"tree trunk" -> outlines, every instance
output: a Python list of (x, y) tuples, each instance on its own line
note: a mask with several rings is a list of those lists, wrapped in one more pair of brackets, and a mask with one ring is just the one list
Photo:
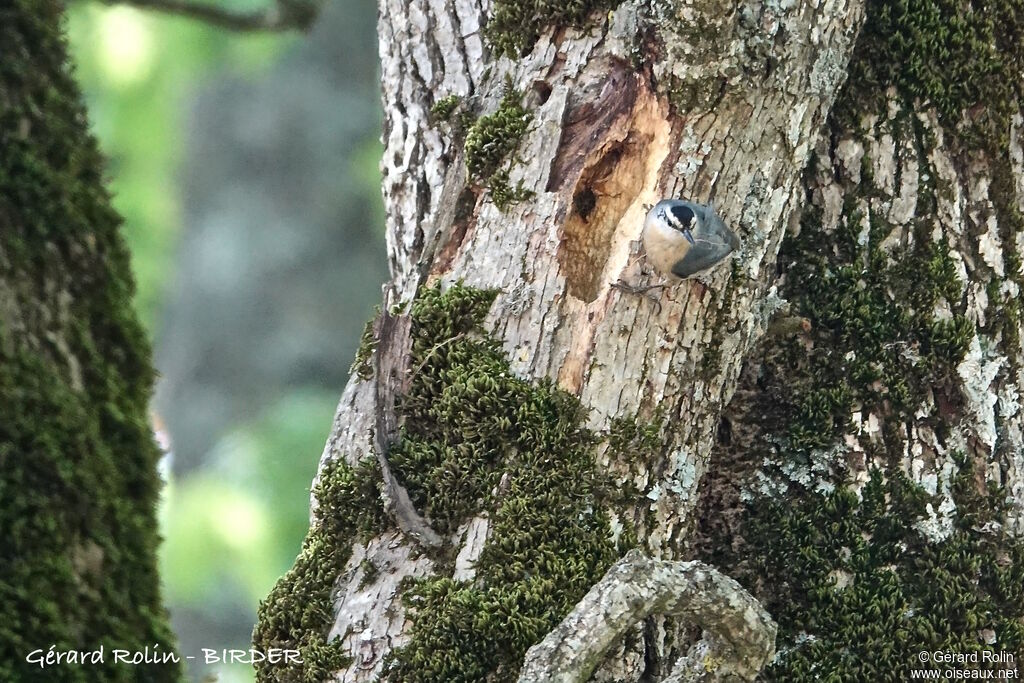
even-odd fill
[[(15, 0), (0, 8), (0, 438), (0, 680), (122, 681), (126, 680), (177, 681), (180, 667), (163, 659), (174, 654), (175, 645), (161, 604), (156, 566), (157, 527), (155, 512), (160, 483), (156, 468), (159, 455), (146, 413), (153, 379), (148, 343), (131, 307), (132, 286), (127, 255), (102, 177), (103, 162), (88, 129), (79, 91), (71, 77), (61, 27), (62, 3)], [(115, 648), (147, 659), (135, 665), (115, 663)], [(88, 664), (69, 651), (89, 652)]]
[[(400, 430), (391, 441), (380, 437), (380, 359), (392, 351), (387, 335), (368, 336), (338, 410), (314, 490), (314, 525), (295, 566), (262, 606), (257, 645), (300, 647), (305, 665), (260, 667), (262, 680), (516, 681), (526, 650), (550, 632), (615, 560), (633, 547), (662, 560), (701, 557), (742, 581), (778, 620), (780, 653), (765, 675), (789, 681), (838, 674), (853, 680), (897, 680), (921, 650), (1018, 650), (1021, 642), (1020, 507), (1023, 502), (1019, 296), (1024, 190), (1020, 141), (1021, 7), (1009, 0), (979, 7), (965, 20), (954, 3), (772, 2), (768, 3), (596, 2), (574, 5), (498, 0), (489, 3), (383, 0), (379, 25), (385, 113), (384, 191), (393, 289), (412, 323), (408, 373), (398, 381)], [(610, 287), (615, 281), (654, 282), (638, 243), (646, 206), (665, 196), (710, 202), (744, 241), (739, 254), (705, 278), (673, 285), (654, 301)], [(654, 615), (641, 620), (607, 653), (591, 680), (665, 680), (707, 624)], [(407, 489), (412, 505), (443, 538), (439, 549), (423, 543), (398, 516), (390, 473)]]

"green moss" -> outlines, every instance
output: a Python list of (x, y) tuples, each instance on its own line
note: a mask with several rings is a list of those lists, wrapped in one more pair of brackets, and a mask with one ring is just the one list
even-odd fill
[(410, 643), (393, 653), (386, 678), (392, 681), (439, 681), (515, 680), (525, 650), (554, 626), (618, 556), (607, 519), (597, 501), (603, 486), (593, 465), (595, 438), (581, 427), (583, 417), (578, 400), (546, 382), (532, 384), (514, 376), (497, 342), (477, 334), (495, 293), (454, 286), (444, 293), (437, 289), (423, 291), (412, 307), (414, 326), (413, 367), (421, 367), (401, 408), (406, 423), (390, 460), (416, 504), (440, 532), (452, 532), (469, 517), (486, 512), (490, 522), (488, 540), (476, 565), (476, 580), (463, 582), (437, 577), (414, 583), (403, 596), (412, 622)]
[(450, 95), (436, 101), (430, 111), (431, 118), (436, 121), (448, 121), (452, 114), (462, 101), (462, 98), (456, 95)]
[[(612, 500), (609, 486), (593, 466), (598, 437), (584, 430), (580, 402), (547, 382), (531, 383), (514, 376), (498, 342), (486, 336), (480, 327), (497, 293), (455, 285), (442, 292), (440, 287), (422, 290), (409, 309), (413, 321), (410, 389), (397, 405), (403, 426), (388, 459), (418, 509), (440, 533), (449, 534), (474, 515), (486, 514), (490, 522), (488, 539), (477, 562), (475, 580), (467, 582), (438, 577), (407, 583), (402, 598), (408, 609), (410, 642), (390, 654), (386, 678), (393, 681), (443, 681), (514, 680), (526, 649), (552, 628), (622, 552), (613, 541), (604, 506)], [(259, 671), (260, 680), (315, 680), (339, 667), (339, 644), (323, 642), (331, 624), (331, 588), (350, 554), (351, 543), (380, 532), (388, 523), (378, 501), (380, 473), (374, 461), (367, 460), (354, 470), (335, 461), (322, 474), (316, 497), (321, 502), (316, 522), (295, 565), (262, 606), (255, 639), (257, 647), (299, 647), (307, 664), (301, 670), (265, 667)]]
[(494, 173), (489, 180), (488, 187), (492, 201), (502, 212), (512, 204), (532, 198), (535, 193), (524, 188), (521, 180), (516, 187), (512, 187), (509, 176), (509, 169), (503, 169)]
[[(826, 231), (809, 195), (798, 237), (785, 241), (778, 260), (786, 281), (781, 293), (812, 325), (808, 344), (784, 340), (764, 351), (756, 383), (737, 392), (745, 424), (762, 426), (756, 437), (745, 436), (743, 454), (723, 447), (710, 466), (760, 471), (748, 489), (708, 498), (732, 501), (731, 523), (711, 527), (703, 559), (727, 567), (764, 602), (780, 625), (780, 655), (762, 677), (766, 680), (907, 680), (920, 652), (1008, 651), (1019, 657), (1024, 646), (1024, 546), (1002, 530), (1006, 492), (979, 486), (974, 463), (963, 457), (949, 489), (956, 504), (951, 535), (936, 543), (918, 531), (941, 502), (901, 474), (906, 451), (905, 424), (933, 431), (941, 444), (964, 409), (955, 378), (957, 369), (978, 329), (966, 318), (962, 284), (948, 246), (931, 236), (947, 232), (936, 201), (946, 191), (928, 160), (938, 141), (919, 119), (913, 98), (937, 107), (948, 151), (957, 155), (967, 148), (985, 153), (993, 168), (992, 196), (1004, 244), (1013, 242), (1021, 227), (1004, 184), (1009, 104), (1020, 102), (1020, 42), (1020, 2), (973, 3), (971, 12), (961, 2), (869, 2), (869, 15), (827, 135), (833, 140), (862, 136), (862, 122), (872, 117), (872, 135), (892, 134), (897, 151), (909, 146), (920, 170), (917, 206), (909, 226), (893, 226), (882, 219), (889, 197), (876, 184), (865, 154), (859, 186), (840, 176), (845, 199), (839, 226)], [(1019, 354), (1018, 307), (1001, 295), (1004, 282), (993, 274), (988, 289), (990, 304), (985, 332), (1010, 354)], [(863, 466), (832, 451), (842, 437), (858, 439), (870, 468), (870, 481), (855, 493), (846, 470)], [(882, 430), (869, 436), (850, 434), (849, 418), (854, 411), (879, 418)], [(904, 231), (903, 245), (884, 250), (879, 245), (894, 230)], [(808, 188), (834, 169), (818, 169), (814, 160), (806, 175)], [(890, 86), (904, 99), (892, 115), (884, 98)], [(911, 165), (899, 159), (895, 185)], [(979, 630), (994, 631), (996, 644), (986, 644)]]
[(1024, 31), (1024, 4), (1019, 0), (984, 0), (966, 4), (958, 0), (869, 0), (866, 18), (851, 64), (849, 81), (837, 107), (848, 114), (855, 114), (878, 104), (889, 86), (894, 86), (912, 105), (915, 97), (936, 107), (945, 123), (951, 130), (957, 129), (964, 111), (977, 107), (960, 131), (969, 141), (993, 148), (1005, 146), (1009, 131), (1009, 120), (1024, 96), (1020, 74), (1024, 68), (1024, 43), (1019, 39)]
[[(933, 187), (921, 184), (916, 213), (909, 227), (888, 224), (879, 210), (865, 215), (860, 207), (874, 200), (884, 200), (884, 193), (865, 175), (858, 186), (847, 188), (840, 223), (833, 234), (822, 227), (820, 208), (808, 204), (802, 214), (800, 235), (783, 243), (779, 261), (787, 265), (787, 287), (783, 294), (792, 302), (794, 311), (810, 320), (814, 347), (807, 353), (806, 371), (789, 381), (791, 391), (778, 399), (788, 408), (786, 422), (791, 445), (799, 452), (825, 447), (846, 428), (850, 413), (856, 407), (895, 419), (909, 418), (932, 388), (954, 374), (976, 331), (963, 312), (962, 284), (948, 246), (931, 241), (935, 230), (942, 228)], [(882, 117), (878, 124), (895, 137), (898, 148), (908, 142), (916, 151), (921, 176), (936, 177), (927, 156), (935, 141), (914, 115), (902, 110), (892, 118)], [(880, 244), (894, 229), (907, 230), (910, 245), (883, 250)], [(792, 362), (802, 365), (803, 349), (794, 347)], [(813, 179), (818, 172), (815, 159), (805, 177)], [(947, 309), (953, 314), (942, 317), (935, 311)], [(851, 133), (834, 131), (837, 138)], [(834, 128), (843, 125), (833, 118)]]
[[(471, 179), (477, 182), (486, 184), (502, 167), (517, 148), (532, 119), (532, 114), (521, 106), (522, 94), (509, 85), (498, 108), (494, 113), (479, 117), (468, 129), (464, 147), (467, 171)], [(504, 179), (506, 186), (508, 181), (506, 169)]]
[(332, 624), (332, 589), (350, 555), (353, 542), (366, 540), (386, 528), (387, 520), (380, 500), (379, 483), (382, 477), (376, 458), (366, 458), (353, 467), (340, 458), (327, 463), (321, 471), (314, 493), (318, 502), (316, 517), (294, 566), (277, 584), (260, 607), (257, 625), (253, 635), (254, 646), (262, 651), (272, 648), (298, 649), (304, 664), (273, 665), (263, 662), (255, 666), (260, 681), (290, 682), (326, 680), (334, 672), (349, 664), (337, 641), (327, 642), (326, 637)]
[[(1000, 292), (1005, 280), (1015, 284), (1019, 290), (1024, 288), (1024, 272), (1019, 251), (1013, 248), (1005, 248), (1004, 253), (1005, 278), (994, 276), (990, 283), (990, 302), (989, 315), (992, 320), (993, 332), (1001, 334), (1003, 342), (1011, 349), (1020, 349), (1021, 311), (1021, 296), (1002, 296)], [(992, 182), (989, 188), (989, 195), (993, 203), (999, 223), (1000, 238), (1004, 245), (1013, 245), (1024, 231), (1024, 216), (1018, 208), (1013, 170), (1007, 153), (997, 158), (992, 169)]]
[(989, 329), (991, 334), (1001, 336), (1004, 342), (1012, 348), (1020, 348), (1021, 310), (1020, 297), (1005, 297), (1001, 294), (999, 281), (994, 279), (989, 284), (987, 289), (990, 311)]
[(495, 0), (491, 5), (491, 13), (484, 30), (484, 35), (499, 56), (503, 54), (513, 57), (523, 54), (533, 47), (542, 32), (550, 26), (584, 28), (599, 11), (607, 12), (618, 6), (621, 0), (576, 0), (569, 2), (558, 0)]
[(793, 402), (794, 412), (788, 431), (788, 442), (794, 450), (802, 452), (827, 446), (848, 423), (853, 401), (849, 384), (838, 384), (837, 386), (809, 388), (797, 394)]
[(521, 180), (514, 188), (510, 180), (510, 172), (515, 160), (513, 156), (528, 128), (533, 115), (521, 105), (522, 93), (514, 89), (509, 81), (505, 87), (505, 93), (495, 113), (482, 116), (470, 122), (465, 121), (469, 112), (464, 112), (453, 125), (458, 133), (465, 129), (464, 150), (467, 170), (470, 180), (477, 184), (486, 186), (492, 201), (503, 211), (513, 203), (531, 198), (535, 193), (524, 188)]
[(376, 349), (377, 343), (374, 330), (375, 323), (379, 316), (379, 307), (375, 316), (366, 323), (351, 367), (350, 368), (350, 373), (354, 373), (363, 380), (368, 380), (374, 376), (373, 356)]
[[(62, 30), (62, 2), (14, 0), (0, 9), (0, 215), (0, 328), (0, 522), (5, 546), (0, 563), (0, 680), (125, 681), (173, 681), (181, 676), (175, 664), (116, 665), (109, 654), (111, 649), (173, 651), (175, 643), (162, 607), (156, 566), (157, 528), (155, 509), (161, 484), (155, 467), (161, 454), (152, 437), (147, 410), (153, 379), (149, 346), (132, 308), (133, 285), (119, 223), (103, 184), (103, 161), (89, 130), (80, 94), (70, 72)], [(107, 649), (107, 662), (90, 666), (61, 665), (44, 671), (24, 659), (31, 651), (53, 645), (57, 651)]]
[(473, 100), (466, 100), (456, 95), (450, 95), (435, 102), (430, 111), (431, 120), (435, 125), (442, 122), (446, 124), (453, 137), (457, 140), (464, 140), (468, 129), (472, 126), (476, 118), (474, 113)]
[(638, 463), (645, 467), (664, 446), (663, 430), (665, 426), (664, 411), (660, 407), (650, 421), (641, 421), (634, 417), (625, 416), (612, 418), (607, 439), (609, 456), (613, 461), (632, 462)]
[(624, 552), (639, 545), (639, 539), (654, 525), (653, 512), (645, 491), (636, 482), (648, 482), (650, 463), (657, 462), (662, 459), (667, 444), (672, 437), (666, 423), (663, 410), (659, 407), (651, 418), (645, 421), (633, 416), (624, 416), (612, 419), (605, 441), (607, 448), (604, 459), (610, 463), (609, 472), (613, 480), (604, 497), (610, 507), (619, 512), (622, 525), (621, 536), (618, 540), (619, 551)]
[[(789, 442), (799, 452), (826, 446), (846, 428), (853, 406), (895, 416), (909, 416), (932, 384), (955, 372), (975, 333), (974, 326), (959, 312), (946, 319), (935, 316), (936, 305), (943, 302), (955, 311), (959, 309), (961, 285), (948, 250), (929, 241), (935, 215), (922, 212), (914, 232), (913, 246), (885, 254), (876, 247), (891, 226), (876, 225), (864, 246), (855, 237), (862, 217), (853, 211), (844, 216), (845, 225), (834, 237), (823, 232), (818, 211), (811, 207), (804, 211), (800, 236), (785, 244), (780, 258), (792, 265), (789, 272), (790, 296), (799, 314), (808, 318), (816, 341), (807, 379), (789, 383), (792, 391), (781, 400), (788, 406)], [(836, 244), (832, 251), (819, 248), (826, 241)]]
[[(650, 463), (658, 461), (665, 449), (668, 438), (663, 410), (659, 408), (649, 421), (643, 421), (634, 416), (623, 416), (612, 419), (605, 440), (607, 447), (605, 457), (611, 464), (611, 471), (616, 480), (607, 495), (617, 509), (626, 510), (647, 506), (637, 505), (646, 495), (635, 483), (635, 474), (640, 474), (645, 481)], [(637, 525), (628, 525), (623, 533), (636, 535)], [(624, 542), (628, 548), (635, 544), (635, 540)]]
[(700, 368), (701, 372), (704, 377), (711, 377), (717, 371), (721, 364), (722, 355), (720, 344), (713, 343), (708, 345), (708, 348), (702, 351)]
[(360, 564), (360, 569), (362, 570), (363, 574), (359, 587), (362, 588), (376, 582), (380, 572), (376, 565), (368, 559), (364, 559)]
[[(939, 503), (899, 473), (884, 475), (876, 468), (859, 496), (844, 486), (825, 496), (803, 490), (781, 502), (760, 501), (752, 507), (748, 537), (757, 560), (751, 563), (735, 557), (716, 557), (725, 566), (739, 567), (736, 577), (754, 589), (780, 626), (778, 645), (781, 653), (761, 677), (768, 681), (852, 680), (861, 681), (909, 680), (909, 670), (923, 667), (916, 653), (941, 651), (959, 653), (1003, 651), (1020, 654), (1024, 645), (1024, 546), (1001, 531), (982, 531), (978, 522), (996, 519), (1002, 510), (1001, 498), (977, 492), (971, 464), (964, 460), (952, 490), (960, 512), (953, 533), (944, 541), (932, 544), (913, 527), (927, 518), (926, 505)], [(991, 628), (997, 636), (995, 644), (986, 644), (978, 633)], [(956, 667), (964, 669), (998, 669), (1002, 665), (981, 663)], [(778, 577), (766, 592), (763, 577)]]

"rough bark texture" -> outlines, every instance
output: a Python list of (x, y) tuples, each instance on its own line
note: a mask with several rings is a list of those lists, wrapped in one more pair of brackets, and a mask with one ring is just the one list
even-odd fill
[[(264, 606), (257, 643), (300, 643), (318, 674), (342, 681), (515, 681), (526, 648), (542, 639), (627, 548), (666, 560), (701, 553), (770, 604), (785, 645), (766, 675), (789, 681), (830, 672), (860, 680), (895, 680), (922, 648), (1020, 647), (1020, 551), (1008, 534), (1019, 527), (1021, 449), (1019, 315), (1021, 171), (1019, 5), (1011, 1), (981, 7), (964, 21), (956, 3), (768, 2), (586, 2), (574, 9), (544, 3), (384, 0), (379, 24), (385, 112), (384, 190), (393, 285), (412, 306), (413, 374), (394, 466), (414, 502), (449, 542), (448, 551), (421, 556), (377, 508), (372, 460), (373, 388), (358, 376), (346, 388), (321, 464), (314, 527), (297, 564)], [(742, 252), (707, 278), (670, 287), (657, 303), (609, 288), (613, 281), (649, 279), (637, 242), (646, 205), (668, 196), (711, 202), (743, 240)], [(610, 650), (591, 680), (639, 681), (665, 678), (693, 640), (692, 623), (653, 617)], [(948, 577), (929, 577), (938, 596), (894, 585), (925, 565), (937, 573), (953, 559)], [(333, 616), (298, 614), (290, 604), (310, 599)], [(301, 672), (266, 668), (263, 678), (287, 680)], [(974, 67), (988, 78), (973, 87), (963, 83)], [(971, 617), (956, 620), (958, 600), (972, 603)]]
[[(954, 5), (920, 2), (887, 9), (872, 5), (846, 85), (805, 174), (806, 199), (802, 216), (780, 255), (779, 291), (809, 323), (810, 332), (767, 340), (748, 360), (706, 480), (700, 549), (706, 560), (732, 567), (733, 576), (754, 590), (780, 624), (780, 654), (765, 678), (786, 681), (838, 675), (855, 680), (908, 680), (912, 669), (1014, 670), (1024, 647), (1021, 532), (1022, 480), (1021, 350), (1022, 156), (1020, 147), (1024, 9), (1020, 3), (983, 3), (961, 18)], [(915, 657), (918, 652), (994, 652), (989, 660), (944, 665)]]
[[(115, 664), (111, 650), (148, 651), (157, 659), (173, 653), (174, 641), (161, 605), (156, 567), (157, 534), (155, 512), (160, 483), (156, 470), (158, 455), (146, 412), (153, 379), (147, 342), (131, 307), (132, 287), (128, 259), (102, 178), (103, 162), (88, 129), (80, 94), (70, 75), (61, 27), (63, 6), (60, 2), (17, 1), (0, 8), (0, 409), (0, 679), (81, 681), (178, 680), (177, 664)], [(63, 663), (44, 670), (25, 659), (36, 649), (45, 656), (52, 647), (57, 652), (105, 650), (105, 663)]]

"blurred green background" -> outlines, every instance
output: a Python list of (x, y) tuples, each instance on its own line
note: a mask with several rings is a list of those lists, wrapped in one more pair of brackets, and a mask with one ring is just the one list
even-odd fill
[[(164, 539), (160, 557), (166, 597), (183, 654), (201, 655), (201, 648), (247, 648), (258, 604), (294, 559), (308, 525), (308, 490), (365, 320), (370, 316), (386, 274), (378, 160), (381, 153), (374, 1), (330, 0), (311, 34), (235, 34), (180, 18), (81, 0), (69, 6), (68, 30), (79, 79), (85, 93), (93, 127), (109, 159), (109, 183), (124, 221), (138, 287), (137, 306), (153, 340), (159, 379), (152, 410), (171, 454), (164, 461), (167, 482), (161, 512)], [(191, 666), (191, 680), (215, 673), (222, 682), (252, 681), (249, 666), (207, 668)], [(252, 10), (268, 0), (220, 2), (223, 7)]]

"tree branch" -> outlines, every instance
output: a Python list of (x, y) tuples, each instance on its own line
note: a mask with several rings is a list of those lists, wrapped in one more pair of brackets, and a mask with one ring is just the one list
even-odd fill
[(191, 0), (99, 0), (105, 5), (127, 5), (195, 19), (226, 29), (243, 32), (260, 31), (285, 31), (294, 29), (306, 30), (311, 26), (317, 15), (318, 8), (313, 0), (277, 0), (272, 7), (262, 10), (244, 12), (231, 10)]
[(704, 629), (705, 635), (676, 666), (668, 680), (674, 683), (705, 681), (751, 681), (774, 654), (776, 625), (760, 604), (735, 581), (703, 563), (653, 560), (634, 549), (611, 567), (561, 623), (527, 653), (518, 682), (583, 683), (600, 663), (603, 653), (636, 623), (654, 614), (680, 616), (695, 620)]
[(374, 448), (380, 465), (385, 486), (383, 495), (385, 504), (403, 533), (421, 545), (439, 547), (443, 540), (417, 512), (407, 492), (394, 475), (386, 457), (398, 434), (398, 425), (395, 409), (396, 394), (405, 390), (408, 379), (408, 366), (411, 359), (411, 317), (407, 314), (391, 314), (393, 290), (385, 284), (384, 304), (376, 325), (377, 346), (375, 352), (375, 390), (376, 416), (374, 432)]

